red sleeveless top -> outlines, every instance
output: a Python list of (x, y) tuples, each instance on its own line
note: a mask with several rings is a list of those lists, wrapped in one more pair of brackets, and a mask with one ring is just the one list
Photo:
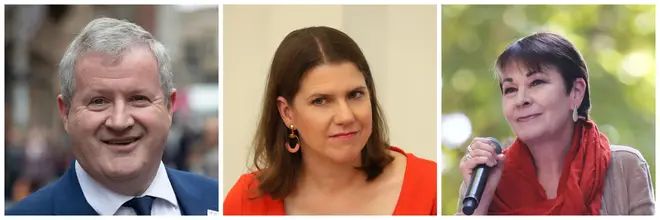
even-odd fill
[[(437, 215), (437, 163), (426, 159), (419, 158), (396, 147), (391, 147), (390, 149), (399, 153), (404, 154), (407, 158), (407, 163), (403, 181), (403, 185), (393, 215)], [(238, 181), (232, 188), (226, 197), (223, 206), (224, 215), (285, 215), (283, 200), (273, 200), (270, 196), (265, 195), (255, 199), (249, 199), (250, 195), (248, 187), (252, 181), (256, 181), (254, 173), (242, 175)]]

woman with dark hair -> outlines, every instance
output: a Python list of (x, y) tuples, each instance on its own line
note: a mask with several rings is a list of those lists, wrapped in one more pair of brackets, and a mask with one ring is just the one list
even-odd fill
[(594, 122), (589, 119), (590, 102), (587, 67), (582, 57), (573, 44), (560, 35), (548, 33), (537, 33), (518, 40), (507, 48), (497, 59), (496, 65), (502, 97), (503, 114), (518, 138), (501, 154), (497, 156), (494, 146), (485, 138), (475, 138), (467, 148), (467, 153), (459, 163), (464, 181), (460, 189), (459, 210), (462, 210), (462, 200), (474, 167), (482, 163), (492, 168), (483, 195), (475, 214), (508, 215), (650, 215), (654, 214), (653, 189), (648, 165), (640, 152), (631, 147), (611, 145), (606, 136), (601, 133)]
[(419, 158), (398, 148), (389, 145), (387, 129), (384, 116), (378, 102), (372, 73), (364, 56), (357, 44), (343, 32), (327, 27), (312, 27), (296, 30), (287, 35), (278, 48), (273, 59), (266, 87), (260, 120), (253, 143), (255, 172), (243, 175), (229, 192), (224, 202), (224, 215), (341, 214), (385, 214), (428, 215), (437, 213), (436, 198), (437, 167), (435, 162)]

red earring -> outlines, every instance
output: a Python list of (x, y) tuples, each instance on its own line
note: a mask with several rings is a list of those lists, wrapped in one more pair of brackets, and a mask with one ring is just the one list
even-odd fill
[[(298, 152), (299, 148), (300, 148), (299, 139), (295, 132), (296, 130), (295, 126), (293, 125), (289, 125), (290, 134), (288, 136), (288, 140), (285, 144), (287, 149), (290, 153), (294, 153)], [(290, 147), (293, 146), (295, 147)]]

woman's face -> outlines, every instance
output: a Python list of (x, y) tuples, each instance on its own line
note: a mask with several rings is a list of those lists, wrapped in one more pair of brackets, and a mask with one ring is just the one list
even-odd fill
[(294, 97), (293, 106), (282, 97), (278, 97), (278, 108), (283, 119), (287, 126), (292, 124), (296, 126), (300, 135), (301, 149), (307, 154), (324, 157), (338, 163), (345, 163), (354, 161), (359, 158), (361, 152), (368, 140), (372, 132), (372, 112), (369, 92), (363, 75), (352, 62), (345, 62), (337, 64), (323, 64), (307, 72), (302, 79), (298, 93)]
[(572, 122), (572, 111), (575, 106), (581, 103), (584, 92), (585, 85), (583, 79), (578, 79), (576, 84), (569, 94), (567, 94), (562, 76), (554, 66), (546, 66), (539, 72), (529, 71), (529, 69), (517, 64), (512, 64), (502, 69), (501, 73), (502, 85), (502, 103), (504, 115), (518, 138), (526, 142), (547, 138), (554, 138)]

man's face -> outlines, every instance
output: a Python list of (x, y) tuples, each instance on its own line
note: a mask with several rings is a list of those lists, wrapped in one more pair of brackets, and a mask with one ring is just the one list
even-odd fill
[(165, 97), (160, 85), (157, 62), (148, 47), (134, 46), (119, 58), (115, 59), (108, 55), (93, 52), (79, 58), (76, 63), (75, 74), (75, 89), (69, 110), (65, 106), (61, 95), (57, 97), (61, 116), (64, 122), (65, 128), (70, 137), (74, 154), (87, 173), (102, 182), (110, 182), (120, 180), (129, 180), (153, 172), (160, 163), (172, 117), (172, 104), (177, 96), (174, 89), (169, 95), (171, 99), (170, 104), (166, 104)]

